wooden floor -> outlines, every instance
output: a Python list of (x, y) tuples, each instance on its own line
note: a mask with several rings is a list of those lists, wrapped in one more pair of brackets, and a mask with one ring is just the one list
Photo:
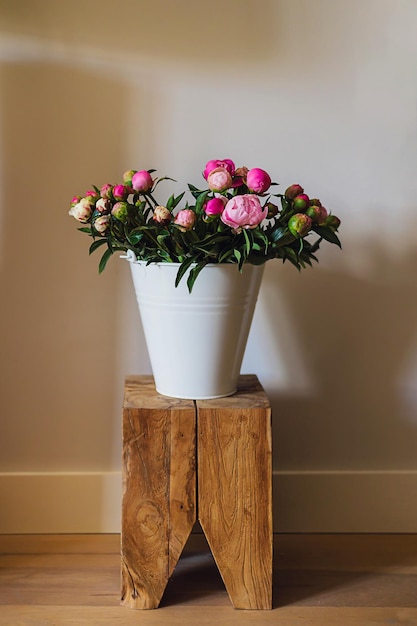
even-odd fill
[(274, 607), (273, 611), (237, 611), (232, 608), (203, 535), (192, 535), (165, 593), (161, 608), (150, 611), (136, 611), (119, 606), (120, 552), (118, 535), (0, 535), (0, 626), (84, 625), (88, 626), (173, 625), (202, 626), (212, 624), (218, 626), (272, 624), (286, 626), (353, 626), (396, 625), (417, 626), (417, 535), (279, 535), (275, 536)]

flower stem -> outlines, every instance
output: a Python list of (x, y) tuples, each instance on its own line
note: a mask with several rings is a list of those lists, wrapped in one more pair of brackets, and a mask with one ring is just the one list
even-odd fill
[(154, 204), (154, 207), (158, 206), (158, 203), (152, 195), (150, 192), (149, 194), (148, 194), (150, 198)]

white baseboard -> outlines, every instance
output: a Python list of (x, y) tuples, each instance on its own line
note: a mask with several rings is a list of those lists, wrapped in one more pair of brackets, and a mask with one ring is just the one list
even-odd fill
[[(417, 532), (417, 471), (306, 472), (274, 472), (274, 528), (276, 532), (319, 532), (406, 533)], [(121, 472), (65, 473), (0, 473), (0, 533), (120, 533), (121, 505)]]

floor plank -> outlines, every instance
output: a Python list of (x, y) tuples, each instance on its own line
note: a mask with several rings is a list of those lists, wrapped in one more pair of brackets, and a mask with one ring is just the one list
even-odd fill
[(218, 624), (222, 626), (237, 624), (282, 624), (286, 626), (331, 626), (417, 625), (417, 535), (275, 535), (274, 566), (274, 609), (270, 611), (237, 611), (232, 608), (219, 573), (203, 536), (194, 534), (190, 539), (164, 595), (160, 608), (154, 611), (135, 611), (119, 606), (120, 566), (120, 537), (116, 535), (0, 535), (0, 626), (96, 625), (139, 624)]

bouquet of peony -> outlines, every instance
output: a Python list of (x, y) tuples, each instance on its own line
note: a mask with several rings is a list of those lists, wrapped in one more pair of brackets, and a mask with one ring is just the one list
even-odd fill
[(275, 257), (289, 262), (299, 269), (312, 265), (317, 259), (316, 254), (323, 240), (342, 247), (336, 233), (340, 225), (340, 219), (326, 209), (319, 199), (311, 199), (299, 184), (292, 184), (282, 193), (272, 193), (271, 188), (278, 186), (264, 169), (237, 167), (230, 159), (208, 161), (204, 169), (205, 189), (200, 189), (191, 184), (178, 195), (173, 194), (161, 205), (154, 196), (161, 182), (174, 179), (155, 176), (156, 170), (131, 170), (123, 174), (123, 184), (106, 184), (100, 188), (94, 187), (83, 195), (72, 198), (69, 214), (84, 225), (78, 229), (94, 239), (90, 246), (90, 254), (100, 248), (105, 249), (98, 266), (101, 273), (114, 252), (123, 251), (130, 257), (148, 263), (179, 263), (176, 286), (189, 269), (188, 286), (190, 293), (198, 275), (208, 263), (234, 263), (240, 271), (245, 263), (262, 264)]

